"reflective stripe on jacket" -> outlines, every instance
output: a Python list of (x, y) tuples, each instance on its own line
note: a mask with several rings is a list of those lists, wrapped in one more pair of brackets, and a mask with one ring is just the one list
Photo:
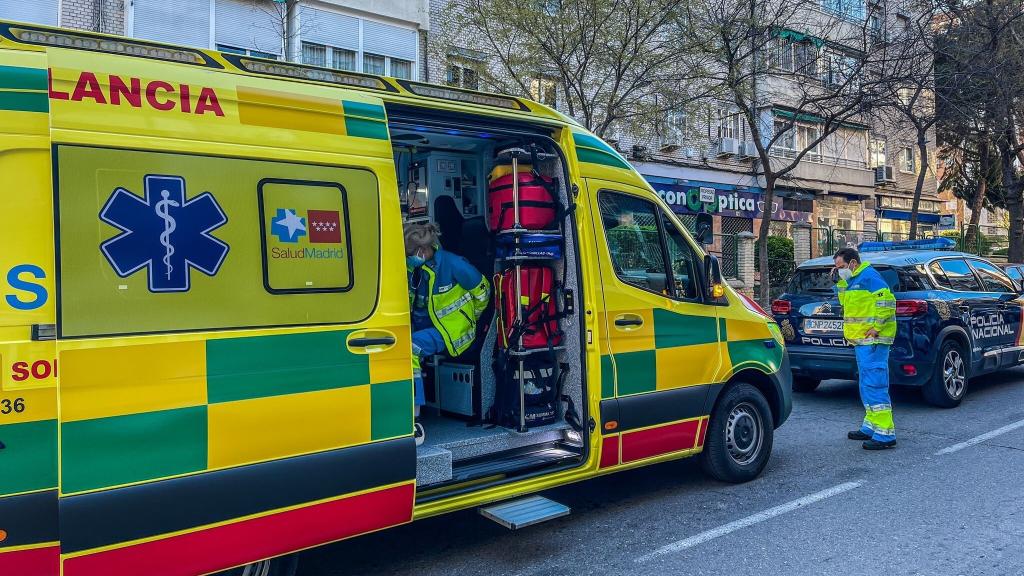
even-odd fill
[(434, 257), (422, 266), (422, 271), (426, 274), (428, 282), (428, 295), (426, 305), (432, 324), (441, 334), (449, 355), (455, 358), (471, 346), (476, 336), (476, 324), (489, 303), (490, 297), (490, 285), (486, 278), (462, 257), (441, 249), (436, 249)]
[[(867, 262), (862, 262), (849, 280), (840, 280), (836, 286), (839, 300), (843, 308), (844, 320), (844, 336), (851, 344), (858, 345), (884, 344), (892, 345), (896, 334), (896, 300), (889, 287), (876, 270)], [(877, 337), (868, 337), (867, 332), (873, 328), (879, 333)]]

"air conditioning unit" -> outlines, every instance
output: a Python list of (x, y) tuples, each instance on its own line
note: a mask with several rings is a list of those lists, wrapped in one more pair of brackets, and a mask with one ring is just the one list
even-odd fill
[(875, 176), (875, 184), (882, 184), (894, 181), (894, 173), (893, 166), (889, 165), (879, 166), (874, 168)]
[(753, 158), (757, 158), (758, 154), (756, 146), (754, 141), (744, 141), (740, 146), (740, 156), (744, 157)]
[(634, 159), (641, 160), (645, 158), (648, 150), (646, 146), (640, 145), (633, 145), (631, 149), (631, 155)]
[(740, 145), (738, 140), (734, 138), (721, 138), (719, 141), (716, 155), (720, 157), (727, 156), (738, 155), (740, 150)]

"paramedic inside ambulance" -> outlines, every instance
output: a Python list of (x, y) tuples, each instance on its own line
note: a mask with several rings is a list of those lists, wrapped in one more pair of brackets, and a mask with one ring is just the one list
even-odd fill
[(421, 445), (425, 437), (423, 428), (419, 421), (421, 406), (425, 403), (424, 386), (421, 363), (431, 355), (445, 353), (450, 357), (456, 357), (470, 348), (476, 337), (476, 324), (489, 303), (490, 287), (486, 278), (464, 258), (440, 247), (438, 227), (434, 223), (406, 224), (404, 237), (407, 260), (412, 332), (412, 358), (415, 390), (415, 437), (417, 445)]

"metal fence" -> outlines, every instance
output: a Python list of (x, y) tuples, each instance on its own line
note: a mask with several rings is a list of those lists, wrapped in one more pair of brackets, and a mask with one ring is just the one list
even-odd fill
[[(1005, 259), (1009, 243), (1007, 230), (997, 226), (968, 226), (955, 230), (942, 231), (928, 230), (918, 234), (917, 239), (940, 237), (952, 238), (955, 242), (957, 250), (996, 260)], [(865, 241), (901, 241), (910, 239), (909, 233), (893, 232), (873, 232), (824, 227), (812, 228), (812, 257), (831, 255), (843, 247), (855, 247)]]
[(734, 279), (738, 277), (738, 240), (735, 234), (713, 234), (713, 244), (705, 246), (706, 251), (710, 254), (714, 255), (719, 259), (723, 276), (727, 279)]

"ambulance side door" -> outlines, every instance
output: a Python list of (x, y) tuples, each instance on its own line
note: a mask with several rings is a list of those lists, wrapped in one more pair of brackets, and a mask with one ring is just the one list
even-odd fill
[[(698, 447), (702, 428), (706, 426), (704, 407), (710, 386), (719, 374), (722, 355), (716, 307), (702, 304), (702, 257), (691, 240), (682, 233), (674, 218), (645, 190), (608, 181), (588, 180), (587, 185), (597, 236), (597, 256), (603, 281), (605, 335), (613, 366), (616, 430), (618, 437), (618, 463), (623, 464)], [(604, 422), (606, 435), (610, 423)]]

